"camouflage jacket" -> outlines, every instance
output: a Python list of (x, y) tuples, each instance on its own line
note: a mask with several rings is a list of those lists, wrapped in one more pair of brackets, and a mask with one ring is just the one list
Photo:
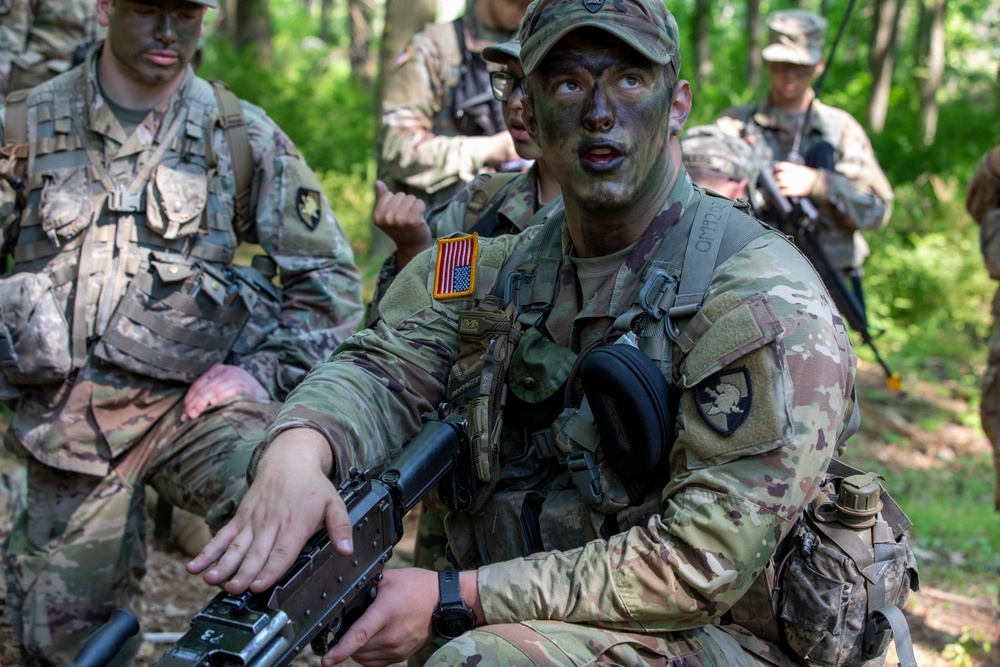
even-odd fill
[(32, 87), (70, 69), (77, 49), (84, 48), (96, 40), (103, 30), (98, 26), (95, 0), (56, 0), (41, 2), (30, 0), (0, 0), (0, 98), (12, 90)]
[[(714, 270), (702, 309), (715, 333), (705, 333), (680, 366), (680, 405), (667, 482), (652, 490), (655, 510), (635, 516), (612, 535), (568, 544), (479, 567), (479, 590), (488, 624), (551, 619), (652, 632), (695, 627), (717, 620), (743, 595), (810, 498), (830, 458), (850, 410), (856, 360), (846, 330), (819, 278), (801, 254), (782, 236), (768, 231), (735, 252)], [(296, 426), (312, 427), (330, 440), (338, 480), (352, 466), (364, 468), (387, 461), (420, 427), (420, 417), (445, 399), (445, 382), (459, 354), (459, 312), (473, 305), (474, 299), (434, 299), (435, 249), (431, 249), (405, 267), (382, 303), (382, 322), (351, 337), (330, 360), (318, 366), (285, 402), (255, 460), (277, 433)], [(691, 218), (682, 214), (707, 196), (682, 175), (656, 220), (661, 236), (648, 231), (629, 257), (587, 303), (580, 303), (572, 244), (564, 228), (554, 234), (563, 256), (557, 291), (543, 335), (562, 350), (577, 352), (602, 337), (609, 324), (632, 305), (623, 295), (631, 293), (657, 256), (685, 247)], [(501, 479), (497, 489), (537, 490), (559, 499), (558, 477), (524, 467), (538, 455), (510, 405), (500, 450)], [(478, 253), (476, 295), (486, 294), (505, 273), (500, 269), (516, 249), (564, 220), (564, 210), (519, 235), (482, 240)], [(729, 422), (713, 413), (711, 394), (728, 377), (742, 384), (741, 399)], [(498, 543), (492, 513), (477, 514), (475, 530)], [(759, 224), (735, 212), (740, 224)]]
[[(533, 164), (528, 170), (516, 177), (509, 187), (502, 188), (497, 195), (504, 195), (496, 213), (496, 234), (517, 234), (525, 229), (535, 212), (539, 209), (537, 176), (538, 168)], [(493, 177), (494, 173), (485, 173), (478, 176), (453, 198), (427, 214), (426, 219), (433, 239), (442, 238), (457, 232), (467, 232), (471, 229), (466, 220), (469, 202), (475, 192)], [(370, 325), (378, 315), (378, 305), (398, 273), (395, 253), (386, 259), (380, 270), (373, 298), (369, 305), (366, 320)], [(486, 202), (484, 209), (489, 208), (493, 202)]]
[[(817, 99), (813, 101), (810, 121), (811, 126), (798, 151), (804, 156), (819, 142), (826, 141), (833, 145), (835, 151), (833, 172), (822, 168), (810, 197), (819, 211), (821, 222), (820, 241), (834, 267), (844, 269), (861, 266), (871, 251), (860, 232), (880, 229), (889, 220), (894, 193), (876, 158), (869, 139), (860, 124), (849, 113), (824, 104)], [(787, 114), (774, 107), (769, 99), (761, 104), (752, 103), (727, 110), (717, 122), (728, 133), (744, 137), (756, 135), (764, 139), (754, 144), (762, 165), (786, 160), (805, 114)]]
[[(241, 101), (253, 163), (248, 216), (237, 230), (234, 209), (235, 183), (227, 136), (216, 121), (219, 106), (211, 86), (189, 69), (176, 91), (127, 134), (102, 95), (95, 75), (100, 45), (84, 65), (29, 91), (26, 104), (37, 138), (15, 168), (28, 187), (16, 201), (17, 215), (7, 217), (0, 232), (0, 250), (14, 256), (14, 273), (33, 272), (49, 276), (55, 298), (72, 333), (74, 368), (66, 382), (23, 386), (6, 442), (57, 468), (104, 475), (108, 461), (130, 447), (183, 396), (190, 383), (213, 362), (238, 365), (253, 375), (276, 401), (281, 401), (311, 368), (358, 328), (362, 311), (360, 276), (349, 244), (317, 180), (290, 140), (260, 108)], [(221, 336), (210, 314), (183, 331), (183, 336), (206, 339), (222, 358), (208, 361), (172, 340), (186, 321), (140, 327), (153, 313), (134, 309), (145, 302), (177, 304), (177, 312), (218, 313), (236, 323)], [(257, 244), (276, 266), (282, 291), (233, 260), (240, 241)], [(165, 355), (161, 370), (136, 372), (131, 355), (152, 362)], [(167, 374), (184, 369), (192, 371), (180, 379)], [(111, 345), (112, 335), (124, 344)], [(149, 329), (167, 338), (151, 337)], [(6, 120), (13, 108), (2, 109)]]
[[(458, 83), (463, 64), (451, 22), (427, 25), (397, 59), (387, 76), (384, 91), (379, 168), (381, 177), (393, 191), (403, 191), (420, 197), (432, 208), (449, 200), (484, 168), (484, 161), (470, 146), (466, 137), (461, 135), (452, 116), (453, 89)], [(487, 28), (475, 19), (474, 0), (469, 1), (463, 18), (467, 48), (473, 53), (480, 53), (483, 47), (510, 39), (514, 34)]]

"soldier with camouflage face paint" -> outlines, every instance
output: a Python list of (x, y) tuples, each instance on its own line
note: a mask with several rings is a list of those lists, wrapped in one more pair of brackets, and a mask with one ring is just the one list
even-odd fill
[[(387, 569), (373, 604), (323, 660), (327, 667), (350, 656), (364, 664), (382, 665), (407, 657), (438, 635), (455, 638), (431, 656), (432, 665), (792, 665), (782, 648), (747, 632), (727, 615), (755, 582), (814, 495), (852, 412), (855, 358), (847, 333), (819, 278), (794, 245), (726, 200), (692, 184), (681, 163), (680, 137), (691, 107), (690, 87), (679, 79), (678, 25), (660, 0), (536, 0), (520, 25), (521, 57), (527, 80), (525, 124), (560, 183), (565, 207), (517, 236), (444, 238), (405, 267), (383, 300), (379, 325), (355, 335), (290, 394), (255, 457), (252, 484), (235, 517), (188, 567), (231, 592), (265, 590), (286, 570), (309, 535), (325, 526), (340, 553), (352, 552), (352, 529), (335, 487), (353, 465), (364, 469), (388, 461), (421, 426), (420, 418), (445, 400), (467, 417), (474, 457), (468, 474), (481, 482), (469, 510), (449, 514), (448, 536), (462, 573)], [(644, 394), (638, 381), (613, 396), (580, 392), (591, 355), (615, 350), (648, 366), (665, 387)], [(644, 419), (595, 430), (599, 406), (626, 406), (633, 400), (665, 419), (661, 439), (636, 439), (630, 453), (620, 444)]]
[[(981, 249), (987, 270), (992, 278), (1000, 281), (1000, 146), (996, 146), (982, 157), (969, 185), (966, 200), (967, 210), (981, 228)], [(995, 497), (995, 509), (1000, 512), (1000, 289), (994, 297), (992, 311), (994, 326), (990, 339), (987, 366), (982, 382), (982, 392), (980, 410), (982, 427), (993, 445), (997, 481)]]
[(10, 91), (30, 88), (70, 69), (80, 54), (97, 39), (102, 31), (97, 24), (95, 0), (0, 0), (0, 97), (4, 97)]
[[(890, 218), (894, 194), (862, 126), (847, 112), (822, 103), (815, 95), (811, 85), (824, 70), (823, 50), (827, 24), (825, 18), (804, 10), (793, 9), (776, 12), (768, 17), (769, 43), (761, 52), (772, 84), (766, 100), (727, 109), (716, 123), (728, 133), (751, 142), (762, 165), (772, 165), (777, 186), (786, 197), (807, 197), (815, 204), (820, 216), (819, 241), (833, 268), (841, 271), (862, 305), (861, 268), (871, 250), (860, 232), (880, 230)], [(772, 212), (764, 208), (761, 217), (769, 222)]]
[[(133, 607), (145, 566), (144, 484), (148, 483), (171, 504), (205, 517), (214, 529), (228, 520), (245, 491), (247, 462), (280, 403), (313, 366), (358, 328), (362, 312), (359, 273), (349, 244), (316, 178), (286, 134), (260, 109), (196, 77), (189, 63), (197, 48), (208, 0), (97, 0), (98, 17), (109, 37), (95, 46), (84, 65), (31, 90), (12, 94), (3, 110), (3, 166), (16, 214), (3, 219), (0, 246), (14, 257), (14, 272), (0, 284), (0, 355), (6, 395), (17, 403), (4, 445), (27, 460), (29, 503), (3, 548), (10, 608), (17, 636), (38, 663), (68, 663), (92, 630), (107, 620), (114, 607)], [(236, 247), (245, 240), (264, 250), (249, 266), (235, 262)]]

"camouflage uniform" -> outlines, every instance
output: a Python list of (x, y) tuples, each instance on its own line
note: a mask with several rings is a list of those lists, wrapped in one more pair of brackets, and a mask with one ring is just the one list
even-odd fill
[[(15, 257), (15, 273), (6, 281), (44, 275), (70, 347), (72, 366), (65, 381), (16, 385), (21, 394), (4, 444), (28, 460), (29, 503), (4, 548), (15, 627), (27, 648), (51, 661), (68, 663), (86, 635), (116, 607), (131, 605), (145, 569), (144, 481), (174, 505), (205, 517), (214, 530), (231, 516), (244, 492), (247, 461), (278, 405), (311, 367), (357, 329), (361, 314), (360, 276), (349, 244), (317, 180), (287, 136), (257, 107), (240, 101), (250, 154), (243, 166), (252, 171), (246, 218), (236, 216), (234, 165), (239, 148), (221, 127), (219, 102), (212, 87), (188, 68), (175, 92), (128, 133), (99, 89), (96, 65), (104, 46), (99, 42), (83, 66), (29, 91), (26, 102), (32, 141), (14, 169), (28, 187), (18, 200), (19, 216), (4, 224), (0, 245)], [(215, 362), (242, 367), (268, 391), (268, 402), (242, 395), (210, 408), (194, 420), (182, 420), (182, 401), (191, 383)], [(265, 274), (233, 262), (238, 242), (258, 243), (278, 270), (283, 289), (274, 288)], [(5, 108), (6, 138), (13, 134), (14, 100)]]
[[(1000, 280), (1000, 176), (991, 168), (988, 152), (979, 163), (970, 183), (966, 200), (966, 208), (980, 226), (981, 248), (987, 270), (992, 278)], [(982, 426), (994, 448), (994, 463), (997, 474), (997, 483), (994, 507), (1000, 512), (1000, 325), (1000, 289), (994, 297), (992, 311), (994, 324), (989, 343), (988, 364), (983, 378), (980, 411)]]
[(6, 96), (9, 91), (33, 87), (70, 68), (79, 49), (84, 49), (97, 39), (101, 31), (96, 21), (96, 2), (92, 0), (53, 0), (42, 2), (35, 0), (0, 0), (0, 97)]
[[(798, 149), (799, 156), (807, 156), (819, 142), (827, 141), (834, 147), (834, 169), (819, 169), (819, 178), (809, 196), (818, 209), (821, 225), (819, 240), (833, 267), (845, 271), (858, 270), (871, 251), (860, 232), (877, 230), (883, 227), (891, 214), (893, 191), (874, 154), (870, 141), (861, 125), (848, 113), (813, 99), (809, 120), (810, 125)], [(727, 132), (743, 137), (756, 136), (759, 140), (754, 143), (761, 165), (788, 160), (796, 136), (801, 130), (807, 114), (787, 112), (776, 107), (768, 97), (765, 101), (734, 107), (725, 111), (718, 122)], [(772, 14), (768, 21), (770, 42), (763, 52), (764, 60), (816, 65), (820, 60), (825, 26), (823, 18), (801, 10), (789, 10)], [(813, 56), (808, 63), (790, 59), (801, 50), (806, 43)]]
[(689, 127), (685, 130), (681, 144), (683, 164), (689, 171), (693, 169), (704, 169), (715, 173), (722, 177), (734, 180), (746, 180), (751, 191), (759, 176), (760, 166), (753, 149), (749, 144), (741, 139), (728, 135), (717, 126), (711, 125)]
[[(500, 268), (522, 247), (544, 237), (560, 261), (552, 307), (537, 342), (538, 365), (526, 365), (533, 352), (517, 347), (506, 386), (520, 401), (507, 409), (500, 445), (500, 481), (482, 511), (449, 516), (449, 537), (463, 567), (479, 566), (479, 589), (488, 625), (446, 645), (427, 664), (594, 664), (595, 652), (628, 664), (663, 664), (684, 655), (686, 665), (735, 664), (722, 656), (746, 653), (747, 664), (790, 664), (779, 650), (731, 626), (711, 627), (743, 595), (806, 504), (832, 454), (851, 405), (855, 358), (846, 331), (818, 277), (797, 250), (778, 234), (766, 230), (714, 270), (702, 311), (712, 324), (679, 365), (680, 405), (668, 481), (647, 489), (642, 501), (619, 512), (581, 508), (576, 485), (567, 481), (560, 459), (544, 454), (536, 438), (525, 437), (551, 422), (532, 423), (532, 416), (563, 402), (563, 385), (579, 352), (603, 341), (612, 322), (632, 304), (621, 296), (637, 288), (653, 266), (676, 266), (692, 228), (695, 209), (705, 195), (682, 172), (661, 213), (618, 270), (585, 305), (579, 301), (577, 267), (561, 211), (519, 235), (480, 240), (473, 298), (434, 299), (436, 248), (417, 256), (401, 273), (383, 301), (381, 322), (349, 339), (334, 358), (318, 366), (281, 407), (266, 443), (287, 428), (308, 425), (333, 442), (335, 478), (354, 466), (365, 468), (385, 461), (419, 429), (421, 416), (445, 400), (446, 379), (460, 357), (459, 314), (478, 303), (484, 309), (490, 292), (512, 267)], [(713, 422), (711, 392), (736, 377), (746, 377), (740, 399), (743, 421)], [(522, 501), (532, 492), (544, 500), (541, 515), (543, 545), (534, 553), (524, 553), (520, 515)], [(758, 224), (735, 210), (736, 226)], [(599, 529), (611, 522), (619, 527), (604, 537)]]
[[(380, 177), (392, 191), (413, 194), (425, 201), (430, 209), (451, 199), (485, 167), (482, 157), (472, 150), (452, 116), (452, 103), (463, 64), (452, 23), (439, 23), (426, 26), (397, 59), (385, 82), (379, 167)], [(479, 54), (485, 46), (510, 39), (513, 33), (490, 28), (477, 21), (474, 9), (477, 0), (468, 0), (463, 19), (466, 46), (471, 53)]]

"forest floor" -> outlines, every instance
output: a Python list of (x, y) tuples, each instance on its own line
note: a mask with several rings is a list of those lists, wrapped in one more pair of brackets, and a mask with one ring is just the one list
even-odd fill
[[(847, 461), (878, 459), (890, 477), (893, 470), (908, 468), (947, 468), (959, 459), (988, 456), (989, 445), (978, 426), (962, 426), (960, 416), (969, 412), (969, 405), (954, 392), (942, 391), (942, 383), (908, 383), (906, 396), (889, 396), (877, 371), (863, 367), (858, 375), (863, 417), (863, 429), (851, 442)], [(1000, 667), (1000, 602), (996, 596), (1000, 577), (1000, 554), (996, 554), (996, 566), (983, 583), (981, 571), (963, 585), (956, 586), (954, 577), (936, 582), (933, 569), (921, 572), (921, 590), (911, 594), (904, 610), (913, 636), (917, 661), (920, 667)], [(155, 542), (151, 545), (139, 616), (146, 635), (137, 666), (150, 667), (170, 648), (170, 638), (186, 630), (189, 618), (218, 591), (185, 572), (184, 565), (189, 558), (170, 544)], [(412, 550), (412, 529), (400, 544), (390, 565), (404, 563)], [(954, 420), (928, 428), (925, 417), (929, 413), (954, 415)], [(0, 642), (0, 665), (18, 665), (17, 657)], [(308, 651), (293, 663), (299, 667), (319, 667), (320, 661)], [(917, 533), (912, 542), (919, 559), (937, 557), (930, 549), (923, 549)], [(6, 606), (4, 583), (0, 580), (0, 610)], [(988, 511), (985, 520), (1000, 521), (1000, 517)], [(953, 569), (962, 567), (962, 558), (955, 558)], [(888, 665), (896, 665), (891, 648)], [(993, 476), (988, 465), (981, 474)], [(0, 633), (9, 633), (9, 627), (0, 626)]]

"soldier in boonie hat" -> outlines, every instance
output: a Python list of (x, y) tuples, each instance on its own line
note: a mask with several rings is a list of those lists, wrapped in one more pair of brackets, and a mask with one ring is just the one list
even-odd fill
[(584, 27), (596, 27), (615, 35), (651, 61), (663, 65), (672, 64), (676, 73), (680, 68), (678, 23), (660, 0), (536, 0), (529, 6), (521, 23), (520, 34), (522, 68), (526, 76), (531, 74), (554, 45), (572, 30)]
[(818, 65), (823, 59), (823, 50), (827, 21), (823, 17), (804, 10), (793, 9), (775, 12), (769, 16), (767, 23), (769, 31), (769, 43), (762, 51), (763, 60), (769, 62), (780, 62), (811, 66)]

